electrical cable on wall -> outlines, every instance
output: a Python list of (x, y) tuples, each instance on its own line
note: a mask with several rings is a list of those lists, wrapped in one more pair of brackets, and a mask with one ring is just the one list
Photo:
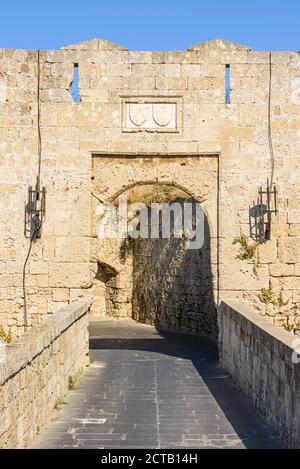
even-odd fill
[(272, 93), (272, 52), (270, 52), (269, 55), (269, 84), (268, 105), (268, 138), (269, 146), (271, 161), (271, 169), (270, 188), (272, 188), (274, 179), (275, 165), (275, 160), (273, 143), (272, 138), (272, 126), (271, 115)]
[(98, 197), (92, 192), (91, 191), (91, 195), (96, 199), (102, 204), (105, 202)]
[(39, 194), (40, 190), (40, 187), (41, 169), (42, 151), (41, 144), (41, 135), (40, 116), (41, 112), (40, 107), (40, 50), (38, 50), (37, 53), (37, 119), (38, 141), (38, 164), (37, 185), (37, 190)]
[(37, 52), (37, 129), (38, 151), (38, 168), (35, 189), (29, 186), (28, 195), (28, 201), (25, 207), (25, 236), (30, 239), (29, 246), (23, 267), (23, 294), (24, 304), (23, 302), (24, 310), (24, 330), (26, 333), (28, 326), (27, 300), (26, 297), (26, 269), (34, 241), (40, 237), (41, 228), (44, 214), (45, 214), (45, 188), (41, 188), (41, 167), (42, 157), (41, 134), (40, 117), (41, 113), (40, 106), (40, 49)]
[(271, 164), (271, 168), (270, 181), (268, 178), (266, 186), (260, 186), (258, 189), (258, 193), (257, 206), (256, 204), (249, 210), (250, 232), (251, 237), (260, 243), (263, 243), (271, 239), (271, 234), (272, 216), (277, 214), (278, 212), (277, 189), (274, 183), (275, 165), (275, 159), (272, 135), (272, 118), (271, 114), (272, 100), (272, 53), (270, 50), (269, 55), (269, 78), (268, 101), (268, 139)]
[(23, 316), (24, 328), (24, 332), (27, 332), (28, 324), (27, 304), (26, 291), (26, 267), (31, 253), (34, 237), (33, 235), (30, 239), (30, 241), (29, 248), (27, 254), (23, 267), (23, 274), (22, 278), (23, 282), (22, 281), (23, 289), (23, 309), (24, 313)]

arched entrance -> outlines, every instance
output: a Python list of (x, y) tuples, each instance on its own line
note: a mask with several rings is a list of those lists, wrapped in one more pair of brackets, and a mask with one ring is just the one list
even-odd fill
[[(150, 205), (154, 203), (183, 204), (188, 200), (192, 203), (203, 202), (205, 211), (204, 224), (204, 245), (199, 249), (187, 249), (185, 238), (164, 239), (161, 235), (158, 239), (149, 238), (132, 240), (125, 239), (94, 239), (94, 250), (98, 265), (108, 264), (115, 274), (102, 279), (102, 289), (94, 286), (95, 299), (94, 306), (98, 304), (97, 291), (105, 298), (105, 315), (116, 317), (130, 317), (140, 322), (153, 325), (161, 329), (174, 330), (213, 335), (217, 335), (217, 324), (215, 302), (216, 246), (214, 228), (210, 228), (216, 214), (216, 172), (201, 168), (197, 164), (198, 178), (193, 173), (195, 161), (191, 159), (182, 163), (184, 177), (169, 181), (164, 178), (153, 181), (149, 172), (148, 179), (133, 181), (128, 185), (128, 171), (136, 172), (140, 170), (141, 161), (137, 166), (136, 161), (124, 170), (124, 161), (117, 161), (112, 172), (119, 171), (118, 186), (113, 194), (107, 195), (111, 192), (107, 185), (107, 167), (100, 168), (95, 165), (93, 173), (93, 202), (94, 228), (97, 232), (97, 200), (117, 206), (119, 195), (126, 196), (128, 204), (140, 202)], [(186, 187), (183, 183), (190, 175), (195, 183)], [(170, 171), (170, 162), (164, 162), (165, 170)], [(148, 168), (151, 168), (151, 161), (147, 161)], [(178, 160), (172, 162), (178, 167)], [(99, 273), (95, 277), (99, 282)]]

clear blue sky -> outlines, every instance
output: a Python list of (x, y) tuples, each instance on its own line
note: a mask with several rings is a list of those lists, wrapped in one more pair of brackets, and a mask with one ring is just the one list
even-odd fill
[(300, 0), (294, 0), (165, 0), (28, 0), (1, 0), (0, 7), (1, 24), (0, 29), (0, 47), (35, 49), (57, 49), (65, 45), (97, 37), (115, 42), (134, 50), (182, 50), (192, 45), (215, 38), (221, 38), (244, 44), (258, 50), (300, 50)]

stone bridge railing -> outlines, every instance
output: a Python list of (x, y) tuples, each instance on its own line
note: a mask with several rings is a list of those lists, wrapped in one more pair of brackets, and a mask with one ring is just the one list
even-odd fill
[(23, 448), (29, 445), (34, 437), (49, 419), (57, 402), (62, 399), (68, 388), (68, 379), (76, 377), (88, 363), (88, 311), (91, 304), (74, 303), (60, 310), (54, 314), (42, 324), (17, 339), (10, 345), (1, 348), (0, 379), (0, 448)]
[(296, 363), (297, 355), (294, 351), (297, 347), (297, 337), (273, 324), (270, 319), (261, 316), (247, 307), (234, 302), (222, 303), (219, 308), (220, 328), (219, 342), (220, 346), (220, 354), (223, 367), (230, 373), (240, 386), (251, 398), (255, 406), (266, 421), (272, 426), (274, 430), (288, 447), (300, 448), (300, 363)]

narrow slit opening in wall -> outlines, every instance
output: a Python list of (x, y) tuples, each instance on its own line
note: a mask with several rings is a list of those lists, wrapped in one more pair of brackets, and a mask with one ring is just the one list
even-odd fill
[(81, 98), (79, 92), (79, 67), (77, 63), (75, 63), (74, 66), (73, 73), (73, 77), (71, 91), (73, 101), (77, 103), (81, 101)]
[(225, 68), (225, 104), (230, 104), (231, 102), (231, 93), (230, 74), (230, 66), (228, 63)]

